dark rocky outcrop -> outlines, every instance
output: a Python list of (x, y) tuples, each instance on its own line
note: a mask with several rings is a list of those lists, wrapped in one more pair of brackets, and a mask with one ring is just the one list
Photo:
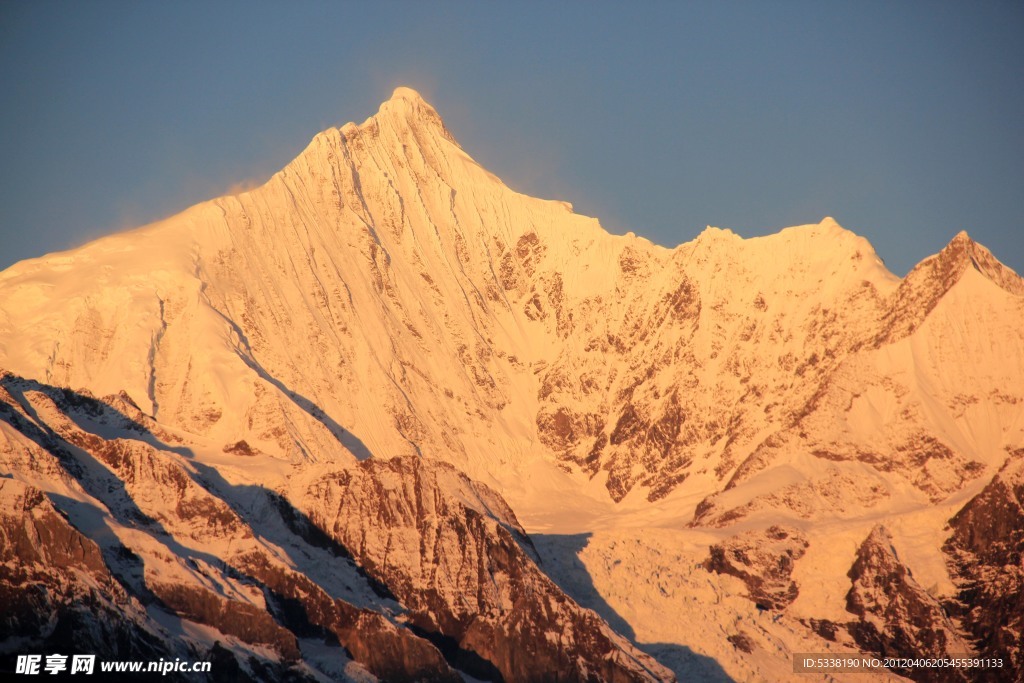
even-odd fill
[(311, 519), (349, 549), (363, 569), (390, 589), (408, 610), (410, 623), (444, 652), (452, 663), (475, 677), (497, 681), (635, 681), (674, 680), (672, 674), (612, 631), (597, 615), (576, 605), (535, 565), (533, 546), (508, 507), (495, 492), (470, 480), (449, 465), (401, 456), (390, 460), (370, 460), (327, 477), (310, 487), (303, 502)]
[(333, 598), (306, 576), (272, 564), (262, 555), (255, 553), (235, 559), (249, 575), (259, 580), (266, 586), (280, 619), (295, 633), (323, 637), (328, 634), (337, 638), (353, 658), (382, 680), (400, 683), (425, 680), (434, 681), (457, 681), (462, 680), (448, 665), (439, 651), (429, 641), (419, 637), (408, 629), (397, 626), (382, 615), (367, 609), (360, 609), (342, 600)]
[(742, 580), (748, 587), (750, 599), (761, 609), (782, 610), (794, 601), (799, 593), (798, 588), (791, 576), (796, 561), (804, 555), (809, 543), (799, 531), (776, 525), (764, 530), (743, 533), (710, 547), (710, 556), (704, 565), (708, 571), (732, 575)]
[[(849, 575), (853, 585), (847, 595), (847, 610), (859, 619), (846, 625), (856, 643), (865, 651), (884, 657), (915, 658), (944, 658), (954, 655), (962, 655), (968, 650), (937, 601), (917, 584), (907, 567), (900, 561), (892, 544), (892, 537), (886, 528), (880, 525), (875, 527), (860, 547)], [(967, 669), (943, 669), (913, 668), (894, 671), (917, 681), (968, 681)]]
[[(22, 476), (44, 476), (64, 485), (84, 500), (75, 502), (59, 494), (52, 496), (15, 478), (0, 478), (0, 653), (25, 651), (86, 652), (104, 659), (156, 660), (177, 657), (194, 660), (216, 660), (216, 680), (307, 681), (298, 638), (311, 638), (336, 645), (368, 671), (386, 682), (460, 680), (435, 646), (389, 616), (330, 596), (317, 582), (288, 567), (256, 539), (251, 519), (225, 491), (216, 474), (191, 472), (139, 420), (128, 424), (107, 399), (101, 400), (7, 375), (0, 403), (0, 426), (14, 430), (1, 436), (0, 462)], [(259, 533), (270, 534), (278, 523), (282, 532), (274, 538), (293, 549), (312, 548), (350, 572), (351, 556), (305, 519), (281, 495), (262, 492), (272, 516)], [(85, 507), (133, 528), (134, 550), (108, 538), (102, 547), (75, 528), (55, 502), (70, 509)], [(228, 639), (251, 646), (248, 655), (237, 647), (210, 649), (170, 633), (152, 618), (151, 610), (211, 628)], [(234, 546), (249, 549), (216, 557), (198, 548)], [(380, 583), (365, 590), (390, 595)]]
[[(499, 681), (616, 681), (673, 680), (670, 673), (614, 632), (595, 613), (578, 607), (540, 571), (532, 543), (501, 496), (446, 465), (409, 458), (367, 461), (349, 469), (336, 470), (304, 493), (298, 506), (283, 493), (229, 484), (214, 468), (190, 460), (190, 451), (168, 444), (146, 428), (144, 416), (129, 421), (109, 403), (7, 375), (0, 403), (4, 439), (0, 463), (14, 470), (14, 476), (50, 480), (65, 493), (45, 492), (14, 478), (0, 480), (0, 649), (50, 646), (123, 659), (189, 658), (218, 660), (218, 676), (259, 681), (303, 680), (309, 675), (302, 642), (322, 642), (383, 681), (458, 681), (460, 669), (480, 679)], [(202, 625), (233, 645), (219, 648), (172, 633), (153, 617), (154, 609), (172, 618)], [(124, 538), (106, 533), (100, 545), (78, 531), (68, 519), (93, 519), (106, 515)]]
[(1008, 681), (1024, 679), (1024, 452), (1018, 451), (984, 489), (967, 503), (949, 522), (952, 533), (944, 547), (950, 571), (958, 586), (957, 600), (948, 605), (973, 638), (980, 657), (1002, 659), (1005, 663), (1003, 669), (992, 669), (978, 672), (978, 680)]
[(172, 656), (174, 651), (153, 631), (145, 625), (142, 605), (129, 595), (110, 572), (97, 545), (69, 524), (39, 489), (14, 479), (0, 478), (0, 654), (6, 655), (14, 643), (31, 643), (37, 651), (94, 653), (120, 659), (155, 659)]

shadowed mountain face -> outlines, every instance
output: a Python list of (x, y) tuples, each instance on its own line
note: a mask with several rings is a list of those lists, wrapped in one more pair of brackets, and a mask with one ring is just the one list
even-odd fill
[[(66, 525), (58, 536), (94, 542), (102, 563), (64, 557), (40, 585), (81, 578), (125, 616), (108, 624), (132, 647), (178, 652), (230, 651), (248, 676), (273, 661), (273, 675), (445, 679), (464, 673), (484, 679), (654, 679), (672, 676), (546, 579), (524, 529), (592, 533), (588, 561), (614, 563), (612, 531), (646, 539), (640, 528), (674, 529), (675, 536), (632, 549), (647, 568), (663, 550), (699, 573), (670, 573), (678, 584), (742, 597), (712, 612), (724, 621), (752, 608), (776, 613), (770, 626), (689, 632), (665, 630), (671, 585), (650, 594), (621, 590), (626, 575), (580, 563), (602, 600), (619, 594), (632, 639), (719, 661), (722, 677), (774, 677), (790, 651), (822, 649), (821, 632), (853, 648), (890, 641), (893, 623), (869, 637), (856, 625), (876, 618), (869, 608), (847, 610), (858, 549), (878, 522), (915, 553), (904, 559), (936, 584), (937, 598), (952, 598), (953, 581), (942, 560), (943, 522), (955, 513), (1024, 445), (1024, 281), (963, 232), (901, 280), (887, 271), (869, 244), (830, 219), (749, 241), (715, 227), (673, 250), (607, 232), (563, 203), (515, 194), (463, 152), (432, 106), (402, 87), (368, 120), (319, 133), (298, 157), (259, 189), (203, 203), (165, 221), (14, 266), (0, 274), (0, 366), (6, 369), (0, 427), (3, 467), (13, 478), (3, 500), (39, 500), (13, 505), (9, 524)], [(52, 552), (44, 533), (18, 539), (12, 567)]]
[[(1018, 451), (985, 488), (950, 520), (951, 535), (945, 547), (959, 591), (950, 610), (959, 615), (969, 633), (974, 637), (983, 656), (1006, 660), (1006, 671), (1019, 672), (1024, 670), (1024, 578), (1024, 451)], [(986, 672), (985, 680), (1010, 680), (1001, 676), (1002, 672)]]
[[(210, 659), (217, 642), (199, 643), (181, 636), (186, 624), (202, 625), (232, 643), (242, 671), (255, 680), (311, 680), (325, 649), (343, 678), (371, 674), (383, 680), (462, 680), (453, 666), (484, 680), (672, 680), (672, 675), (612, 631), (598, 616), (573, 604), (537, 567), (531, 543), (501, 496), (443, 464), (410, 457), (367, 461), (352, 468), (320, 472), (309, 490), (281, 495), (257, 485), (234, 486), (117, 396), (101, 400), (5, 374), (0, 409), (6, 437), (1, 464), (17, 478), (0, 479), (0, 538), (3, 542), (0, 593), (6, 611), (0, 639), (8, 649), (23, 638), (39, 647), (92, 652), (109, 659), (156, 659), (175, 655)], [(27, 482), (34, 480), (50, 487), (49, 496)]]

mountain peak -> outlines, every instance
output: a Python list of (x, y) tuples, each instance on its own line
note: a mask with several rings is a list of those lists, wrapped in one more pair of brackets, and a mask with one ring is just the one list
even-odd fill
[(913, 332), (944, 296), (970, 272), (975, 272), (1009, 294), (1024, 298), (1024, 279), (993, 256), (989, 250), (972, 239), (966, 231), (960, 230), (941, 251), (917, 264), (902, 281), (896, 293), (893, 306), (889, 313), (886, 328), (878, 337), (879, 341), (895, 341)]
[(981, 250), (988, 251), (970, 237), (966, 230), (961, 230), (955, 235), (939, 253), (938, 256), (948, 258), (952, 257), (961, 258), (973, 257), (975, 253)]
[(391, 96), (390, 100), (406, 100), (416, 102), (425, 102), (424, 98), (415, 89), (405, 86), (400, 86), (395, 88)]
[(358, 124), (350, 121), (339, 127), (326, 129), (316, 134), (306, 149), (287, 166), (300, 174), (319, 173), (315, 169), (324, 164), (331, 165), (335, 163), (334, 148), (362, 138), (363, 142), (378, 145), (382, 139), (391, 140), (385, 144), (394, 145), (393, 152), (404, 154), (403, 149), (432, 147), (434, 142), (443, 140), (457, 148), (461, 147), (446, 127), (440, 115), (415, 89), (403, 85), (394, 89), (390, 98), (382, 103), (376, 113)]
[(395, 89), (389, 99), (381, 104), (378, 113), (374, 118), (378, 118), (384, 113), (396, 114), (404, 118), (410, 119), (417, 118), (440, 122), (440, 117), (437, 112), (416, 90), (401, 85)]
[(957, 279), (965, 270), (972, 268), (1006, 291), (1018, 295), (1024, 295), (1024, 281), (1011, 269), (1003, 264), (986, 248), (972, 239), (965, 230), (961, 230), (933, 259), (946, 271), (955, 273)]
[(458, 144), (445, 126), (443, 120), (434, 107), (430, 104), (414, 89), (404, 86), (399, 86), (394, 90), (390, 99), (381, 104), (377, 114), (363, 123), (364, 128), (367, 124), (388, 122), (401, 128), (409, 128), (417, 130), (427, 130), (440, 135), (452, 143)]

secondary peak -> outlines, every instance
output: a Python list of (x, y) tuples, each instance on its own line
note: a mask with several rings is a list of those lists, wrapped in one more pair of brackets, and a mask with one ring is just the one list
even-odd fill
[(966, 230), (960, 230), (954, 237), (949, 244), (976, 244), (972, 238), (969, 235)]

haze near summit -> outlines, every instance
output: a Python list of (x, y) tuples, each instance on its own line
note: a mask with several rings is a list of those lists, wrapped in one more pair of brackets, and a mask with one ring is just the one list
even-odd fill
[(831, 216), (868, 239), (897, 275), (965, 230), (1018, 271), (1023, 269), (1024, 134), (1021, 130), (1024, 10), (1018, 3), (907, 3), (892, 7), (849, 3), (694, 3), (627, 8), (608, 3), (564, 3), (543, 9), (462, 3), (262, 6), (227, 2), (213, 5), (6, 3), (0, 10), (0, 79), (7, 97), (0, 118), (0, 267), (173, 214), (204, 199), (262, 182), (296, 155), (318, 130), (361, 118), (399, 84), (414, 86), (444, 112), (446, 124), (475, 158), (518, 191), (568, 201), (615, 232), (633, 231), (667, 247), (694, 238), (708, 223), (751, 236)]

